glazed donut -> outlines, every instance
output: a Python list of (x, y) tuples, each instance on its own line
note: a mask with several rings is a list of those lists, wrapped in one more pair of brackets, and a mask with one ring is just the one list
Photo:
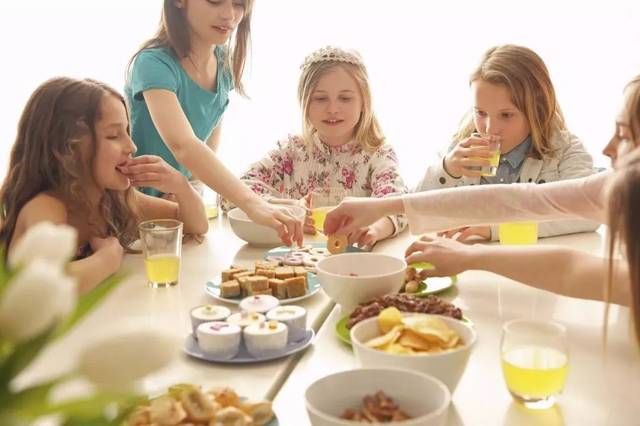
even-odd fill
[(327, 248), (322, 247), (320, 248), (313, 248), (310, 252), (310, 254), (320, 256), (326, 256), (330, 253), (329, 252), (327, 249)]
[(282, 261), (283, 266), (301, 266), (305, 263), (303, 263), (303, 259), (302, 257), (294, 256), (285, 256)]
[(327, 248), (331, 254), (337, 254), (345, 252), (347, 248), (348, 243), (348, 239), (346, 235), (329, 235), (327, 242)]
[(264, 257), (266, 258), (264, 259), (269, 262), (275, 262), (279, 264), (284, 260), (283, 256), (272, 255)]

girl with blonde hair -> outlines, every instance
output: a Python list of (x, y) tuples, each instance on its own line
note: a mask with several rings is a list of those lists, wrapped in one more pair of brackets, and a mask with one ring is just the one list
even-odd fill
[[(245, 94), (241, 79), (250, 42), (250, 28), (253, 0), (164, 0), (161, 23), (156, 35), (145, 43), (132, 59), (129, 65), (125, 90), (131, 113), (132, 136), (139, 146), (138, 155), (153, 154), (159, 156), (199, 186), (199, 180), (239, 206), (256, 222), (274, 228), (288, 245), (294, 240), (302, 243), (302, 224), (285, 208), (269, 204), (247, 189), (222, 163), (215, 154), (220, 138), (221, 121), (229, 100), (229, 93), (233, 88), (241, 94)], [(165, 194), (152, 188), (143, 188), (148, 194), (172, 198), (172, 194)]]
[[(416, 190), (420, 191), (479, 184), (542, 183), (587, 176), (594, 172), (592, 158), (578, 139), (567, 130), (549, 73), (542, 59), (534, 52), (526, 47), (511, 45), (492, 47), (484, 55), (479, 65), (469, 78), (473, 97), (473, 109), (463, 119), (460, 127), (446, 153), (438, 163), (430, 166)], [(539, 237), (595, 230), (597, 226), (593, 221), (552, 221), (539, 225)], [(450, 237), (458, 234), (457, 240), (477, 239), (498, 240), (497, 224), (492, 226), (458, 228), (442, 233)], [(492, 153), (489, 146), (492, 141), (499, 141), (501, 157), (494, 176), (489, 176), (477, 169), (488, 166)]]
[[(124, 251), (138, 236), (137, 223), (145, 219), (172, 218), (183, 220), (185, 233), (201, 234), (207, 232), (208, 224), (201, 199), (185, 178), (158, 156), (146, 155), (131, 159), (136, 149), (129, 132), (129, 122), (124, 98), (116, 91), (105, 84), (92, 80), (77, 80), (69, 78), (54, 78), (40, 85), (30, 97), (20, 119), (16, 140), (12, 148), (7, 175), (0, 189), (0, 244), (10, 252), (27, 230), (40, 222), (67, 223), (78, 231), (78, 256), (70, 265), (70, 272), (78, 278), (80, 291), (86, 291), (119, 269)], [(175, 194), (176, 203), (149, 196), (133, 189), (131, 185), (144, 185)]]
[[(385, 140), (373, 110), (371, 93), (366, 68), (358, 54), (334, 47), (327, 47), (315, 51), (305, 59), (298, 87), (298, 98), (302, 112), (302, 136), (290, 136), (261, 160), (253, 164), (241, 178), (251, 190), (274, 203), (300, 203), (308, 207), (310, 200), (317, 198), (327, 205), (335, 205), (345, 196), (368, 197), (382, 197), (406, 192), (406, 188), (399, 174), (396, 154)], [(349, 242), (368, 247), (383, 239), (396, 234), (403, 230), (406, 224), (403, 215), (390, 215), (349, 234)], [(309, 216), (305, 224), (305, 233), (315, 233), (315, 225)], [(231, 208), (231, 203), (224, 201), (223, 208)]]
[[(510, 221), (537, 221), (578, 218), (596, 221), (610, 226), (608, 265), (601, 257), (564, 247), (542, 246), (516, 247), (462, 244), (451, 239), (423, 237), (406, 250), (407, 262), (428, 261), (434, 265), (434, 270), (425, 272), (426, 275), (447, 276), (471, 269), (487, 270), (529, 285), (571, 297), (598, 300), (629, 306), (633, 315), (635, 334), (640, 348), (640, 245), (638, 237), (640, 218), (640, 75), (632, 80), (625, 89), (623, 105), (616, 119), (615, 133), (602, 153), (611, 158), (616, 172), (605, 172), (586, 177), (540, 185), (535, 184), (479, 186), (425, 192), (380, 200), (348, 199), (327, 215), (324, 229), (327, 234), (346, 234), (386, 215), (406, 213), (412, 233), (417, 234), (451, 228), (467, 223), (473, 225)], [(621, 246), (622, 258), (614, 258), (614, 250)], [(553, 274), (540, 272), (552, 270)]]

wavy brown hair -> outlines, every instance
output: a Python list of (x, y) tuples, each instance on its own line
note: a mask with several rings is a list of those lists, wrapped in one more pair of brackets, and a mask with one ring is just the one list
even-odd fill
[[(524, 114), (530, 126), (532, 145), (532, 155), (539, 159), (548, 156), (552, 156), (557, 148), (551, 145), (551, 139), (556, 132), (566, 129), (565, 121), (557, 100), (554, 87), (547, 68), (540, 56), (530, 49), (522, 46), (512, 45), (501, 45), (489, 49), (484, 55), (480, 63), (470, 78), (470, 83), (479, 80), (506, 87), (511, 92), (511, 100), (518, 110)], [(462, 121), (459, 129), (454, 137), (454, 141), (459, 141), (468, 137), (476, 130), (473, 119), (473, 114), (470, 110), (465, 116)]]
[(609, 185), (608, 217), (609, 233), (608, 249), (609, 261), (609, 270), (606, 294), (611, 295), (614, 277), (614, 258), (617, 247), (621, 247), (628, 264), (631, 297), (630, 306), (633, 318), (636, 339), (640, 345), (640, 75), (632, 80), (626, 88), (626, 109), (628, 113), (627, 122), (630, 128), (631, 136), (636, 148), (623, 158), (616, 160), (617, 170)]
[(44, 192), (51, 192), (65, 203), (67, 210), (86, 216), (95, 235), (102, 237), (115, 236), (125, 248), (137, 238), (137, 216), (132, 203), (133, 193), (131, 187), (125, 191), (104, 190), (97, 206), (90, 205), (86, 190), (94, 180), (92, 172), (97, 143), (95, 125), (100, 118), (100, 103), (104, 96), (111, 95), (120, 100), (126, 108), (124, 98), (115, 90), (103, 83), (88, 79), (82, 80), (60, 77), (46, 81), (35, 90), (28, 101), (19, 121), (16, 139), (11, 151), (8, 171), (0, 191), (0, 244), (7, 246), (12, 240), (19, 213), (26, 204), (37, 195)]
[[(177, 6), (175, 0), (164, 0), (159, 26), (154, 36), (143, 43), (131, 59), (129, 63), (129, 68), (138, 54), (144, 49), (162, 47), (167, 48), (179, 59), (186, 58), (191, 51), (191, 42), (189, 30), (183, 10)], [(227, 49), (231, 54), (226, 56), (226, 66), (231, 70), (235, 89), (240, 94), (247, 97), (241, 80), (250, 46), (251, 19), (254, 0), (244, 0), (244, 14), (236, 29), (234, 37), (230, 37)]]

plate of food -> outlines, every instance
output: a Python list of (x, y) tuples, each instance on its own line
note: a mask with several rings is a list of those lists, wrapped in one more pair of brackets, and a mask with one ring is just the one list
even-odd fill
[(422, 313), (442, 315), (457, 319), (472, 325), (471, 321), (462, 315), (462, 311), (454, 305), (434, 295), (428, 295), (421, 297), (404, 293), (398, 293), (379, 297), (365, 304), (359, 305), (351, 314), (340, 319), (336, 324), (335, 331), (338, 339), (349, 345), (351, 344), (350, 333), (350, 329), (359, 322), (365, 319), (376, 316), (384, 309), (390, 307), (394, 307), (398, 309), (402, 312), (415, 313)]
[[(313, 242), (298, 248), (285, 246), (277, 247), (268, 251), (265, 256), (265, 261), (276, 262), (289, 266), (299, 266), (306, 267), (310, 272), (314, 272), (316, 264), (325, 257), (332, 255), (331, 251), (327, 247), (328, 243), (320, 242)], [(350, 253), (363, 252), (364, 250), (358, 247), (352, 245), (346, 246), (344, 252)]]
[(257, 261), (254, 268), (232, 267), (222, 272), (220, 277), (210, 280), (205, 285), (205, 292), (215, 299), (229, 303), (238, 304), (243, 298), (256, 295), (271, 295), (279, 299), (281, 304), (293, 303), (310, 297), (320, 290), (320, 284), (316, 276), (303, 266), (291, 266), (271, 261)]
[[(257, 325), (254, 330), (250, 330), (251, 340), (246, 339), (247, 333), (245, 332), (243, 337), (239, 343), (239, 348), (236, 355), (232, 357), (219, 352), (220, 347), (216, 347), (216, 352), (212, 353), (205, 350), (206, 344), (200, 343), (203, 339), (196, 339), (193, 334), (189, 334), (186, 339), (184, 345), (184, 352), (191, 357), (206, 361), (215, 363), (234, 364), (246, 364), (263, 362), (285, 357), (303, 350), (310, 346), (315, 335), (313, 329), (307, 329), (302, 339), (296, 341), (283, 343), (277, 348), (273, 345), (277, 339), (277, 334), (282, 332), (282, 327), (276, 327), (269, 329), (268, 323), (262, 332)], [(260, 349), (265, 347), (269, 347), (266, 349)]]
[(123, 424), (127, 426), (133, 426), (151, 424), (170, 424), (174, 425), (191, 424), (240, 424), (250, 426), (279, 426), (278, 420), (274, 412), (270, 401), (251, 401), (238, 395), (233, 389), (226, 387), (203, 391), (200, 386), (192, 384), (179, 384), (169, 388), (168, 392), (143, 402), (134, 409)]
[(420, 269), (432, 269), (431, 265), (425, 262), (420, 262), (422, 263), (412, 264), (407, 268), (405, 278), (405, 283), (400, 292), (403, 293), (411, 294), (418, 297), (424, 297), (444, 291), (450, 288), (457, 283), (457, 277), (456, 275), (448, 277), (429, 277), (423, 280), (420, 280), (418, 274)]

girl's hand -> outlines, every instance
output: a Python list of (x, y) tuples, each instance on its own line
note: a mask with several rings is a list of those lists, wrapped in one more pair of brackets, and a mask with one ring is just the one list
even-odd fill
[(245, 204), (242, 208), (251, 220), (256, 223), (271, 227), (277, 232), (282, 242), (287, 245), (291, 245), (295, 241), (299, 246), (303, 246), (303, 227), (302, 220), (297, 219), (285, 205), (279, 205), (267, 202), (257, 196), (252, 200)]
[(188, 183), (187, 179), (179, 172), (163, 160), (161, 157), (153, 155), (143, 155), (138, 157), (133, 158), (122, 168), (122, 172), (128, 176), (132, 185), (137, 186), (152, 187), (162, 192), (170, 194), (178, 193), (185, 188), (185, 183)]
[[(326, 235), (343, 234), (349, 235), (356, 232), (360, 229), (368, 226), (385, 216), (402, 213), (402, 203), (401, 199), (397, 197), (381, 198), (353, 198), (347, 197), (336, 208), (329, 212), (324, 224), (324, 232)], [(397, 203), (400, 207), (396, 206)]]
[(376, 227), (372, 226), (366, 226), (355, 231), (348, 235), (349, 245), (355, 244), (359, 247), (363, 249), (368, 250), (372, 248), (374, 244), (382, 238), (378, 231)]
[(459, 142), (444, 158), (443, 163), (446, 172), (457, 179), (463, 176), (472, 177), (481, 177), (481, 170), (474, 170), (471, 168), (491, 165), (489, 159), (492, 154), (489, 148), (489, 140), (478, 136), (471, 136)]
[(93, 237), (88, 241), (95, 255), (103, 257), (105, 265), (110, 265), (113, 273), (120, 269), (124, 253), (124, 249), (117, 238), (111, 236), (105, 238)]
[(405, 252), (405, 259), (408, 265), (417, 262), (428, 262), (434, 265), (435, 269), (424, 269), (420, 271), (420, 278), (423, 279), (432, 276), (451, 276), (457, 274), (466, 270), (466, 264), (483, 246), (472, 246), (466, 245), (451, 239), (436, 237), (423, 236), (417, 241), (410, 245)]
[(305, 218), (303, 226), (303, 234), (315, 235), (317, 232), (315, 225), (315, 221), (313, 220), (310, 202), (310, 197), (306, 196), (298, 200), (292, 199), (270, 198), (269, 202), (273, 204), (292, 205), (299, 206), (305, 208), (306, 212)]
[(491, 238), (491, 228), (488, 226), (470, 226), (468, 227), (463, 227), (445, 231), (438, 233), (438, 236), (446, 238), (452, 238), (457, 235), (456, 240), (460, 242), (467, 243), (472, 243), (482, 241), (489, 241)]

